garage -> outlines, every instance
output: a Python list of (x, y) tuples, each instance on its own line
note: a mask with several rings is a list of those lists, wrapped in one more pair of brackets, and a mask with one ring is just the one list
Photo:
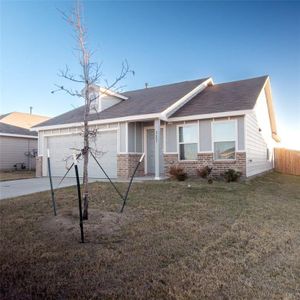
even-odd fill
[[(79, 134), (71, 134), (67, 135), (48, 136), (46, 139), (47, 147), (50, 151), (51, 159), (51, 170), (53, 176), (62, 176), (66, 173), (67, 169), (72, 163), (72, 154), (74, 150), (78, 153), (83, 147), (83, 137)], [(96, 137), (90, 139), (90, 147), (97, 150), (92, 153), (96, 154), (97, 159), (108, 175), (112, 178), (117, 178), (117, 130), (110, 130), (108, 131), (101, 131), (97, 133)], [(105, 176), (91, 155), (89, 158), (89, 178), (105, 178)], [(79, 173), (82, 177), (83, 167), (83, 160), (79, 160)], [(70, 177), (74, 177), (74, 170), (71, 170), (68, 175)], [(47, 166), (44, 163), (44, 175), (48, 173), (46, 171)], [(46, 152), (43, 156), (46, 157)]]

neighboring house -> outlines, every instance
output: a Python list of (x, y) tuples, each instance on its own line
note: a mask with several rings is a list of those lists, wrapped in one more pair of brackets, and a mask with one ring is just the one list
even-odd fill
[(49, 117), (32, 114), (19, 112), (12, 112), (2, 115), (0, 115), (0, 122), (7, 124), (24, 128), (28, 129), (36, 125), (49, 119)]
[[(273, 149), (275, 142), (279, 141), (277, 134), (269, 76), (214, 85), (212, 78), (207, 78), (126, 92), (119, 94), (93, 85), (92, 94), (99, 93), (99, 99), (94, 101), (90, 119), (90, 127), (97, 130), (97, 137), (90, 146), (103, 154), (98, 155), (100, 163), (111, 177), (127, 177), (131, 175), (141, 154), (145, 152), (145, 159), (137, 175), (154, 174), (156, 179), (168, 174), (169, 167), (177, 163), (184, 167), (189, 175), (196, 175), (196, 169), (207, 165), (212, 166), (214, 174), (219, 174), (230, 168), (241, 171), (247, 177), (273, 169)], [(81, 149), (83, 144), (82, 127), (84, 106), (82, 106), (43, 123), (33, 129), (38, 131), (39, 140), (38, 153), (42, 166), (40, 171), (43, 176), (47, 175), (46, 156), (47, 148), (51, 150), (53, 176), (62, 176), (66, 170), (66, 158), (71, 156), (74, 149)], [(90, 157), (89, 177), (104, 177), (95, 162)]]
[(35, 165), (36, 161), (35, 157), (37, 153), (37, 133), (32, 132), (28, 129), (35, 125), (36, 125), (49, 119), (48, 117), (26, 113), (16, 112), (12, 112), (0, 116), (0, 170), (21, 169), (35, 169)]
[(23, 169), (35, 169), (35, 159), (37, 151), (37, 133), (24, 128), (19, 127), (6, 124), (0, 121), (0, 170)]

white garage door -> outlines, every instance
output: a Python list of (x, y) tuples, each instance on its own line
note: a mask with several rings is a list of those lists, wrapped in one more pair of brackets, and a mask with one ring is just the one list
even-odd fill
[[(49, 137), (47, 139), (47, 148), (49, 148), (51, 157), (51, 170), (53, 176), (62, 176), (66, 173), (67, 169), (72, 163), (72, 154), (75, 149), (79, 150), (83, 148), (83, 139), (82, 135), (76, 134), (71, 135), (65, 135)], [(90, 147), (97, 150), (96, 153), (96, 157), (99, 162), (108, 175), (112, 178), (117, 178), (117, 132), (115, 131), (105, 131), (97, 133), (97, 137), (90, 140)], [(89, 178), (105, 178), (105, 176), (91, 155), (89, 158)], [(79, 173), (82, 177), (83, 160), (79, 160)], [(73, 168), (68, 175), (70, 177), (75, 177)]]

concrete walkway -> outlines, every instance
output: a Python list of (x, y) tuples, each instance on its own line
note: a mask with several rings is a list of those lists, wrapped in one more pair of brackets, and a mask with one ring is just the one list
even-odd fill
[[(42, 177), (43, 178), (20, 179), (22, 180), (4, 181), (0, 182), (0, 200), (34, 193), (39, 192), (50, 190), (50, 185), (48, 177)], [(61, 179), (60, 177), (53, 177), (53, 185), (54, 189), (59, 188), (76, 185), (76, 178), (65, 178), (59, 187), (58, 186)], [(96, 179), (91, 179), (88, 181), (92, 182), (96, 181)]]
[[(50, 190), (50, 185), (48, 177), (40, 177), (42, 178), (20, 179), (22, 180), (4, 181), (0, 182), (0, 200), (35, 193)], [(53, 177), (52, 182), (53, 180), (53, 185), (54, 189), (76, 185), (76, 178), (65, 178), (59, 187), (58, 185), (62, 177)], [(151, 176), (146, 176), (144, 177), (135, 177), (133, 182), (142, 182), (151, 180), (155, 179)], [(110, 182), (106, 179), (101, 179), (89, 178), (89, 182), (97, 182), (95, 181), (104, 182)], [(112, 179), (113, 182), (128, 182), (129, 180), (116, 179)], [(163, 180), (164, 178), (160, 178)]]

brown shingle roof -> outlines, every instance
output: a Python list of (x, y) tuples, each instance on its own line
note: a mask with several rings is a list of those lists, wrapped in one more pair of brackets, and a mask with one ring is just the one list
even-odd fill
[(30, 130), (23, 128), (7, 124), (0, 122), (0, 135), (1, 133), (8, 134), (25, 135), (33, 136), (33, 137), (37, 136), (37, 132), (31, 132)]
[[(121, 94), (129, 98), (101, 112), (97, 113), (91, 114), (89, 118), (90, 121), (94, 120), (103, 119), (117, 118), (136, 115), (159, 113), (163, 111), (175, 102), (184, 96), (203, 82), (209, 78), (207, 78), (177, 83), (131, 91), (129, 91)], [(41, 126), (48, 126), (62, 124), (74, 123), (83, 121), (84, 105), (78, 108), (53, 118), (38, 125)]]
[(203, 91), (197, 95), (185, 105), (173, 114), (171, 117), (181, 117), (193, 115), (197, 115), (215, 113), (230, 111), (253, 109), (260, 92), (268, 77), (269, 76), (263, 76), (261, 77), (255, 78), (213, 85), (214, 86), (209, 86)]
[[(266, 76), (227, 83), (217, 84), (207, 87), (171, 116), (175, 117), (231, 111), (251, 109), (254, 107), (258, 96), (268, 76)], [(89, 121), (110, 119), (138, 115), (160, 113), (209, 78), (196, 80), (183, 82), (161, 86), (142, 89), (123, 93), (121, 94), (129, 98), (101, 112), (89, 115)], [(38, 127), (83, 122), (84, 106), (80, 107), (53, 118), (38, 125)]]

